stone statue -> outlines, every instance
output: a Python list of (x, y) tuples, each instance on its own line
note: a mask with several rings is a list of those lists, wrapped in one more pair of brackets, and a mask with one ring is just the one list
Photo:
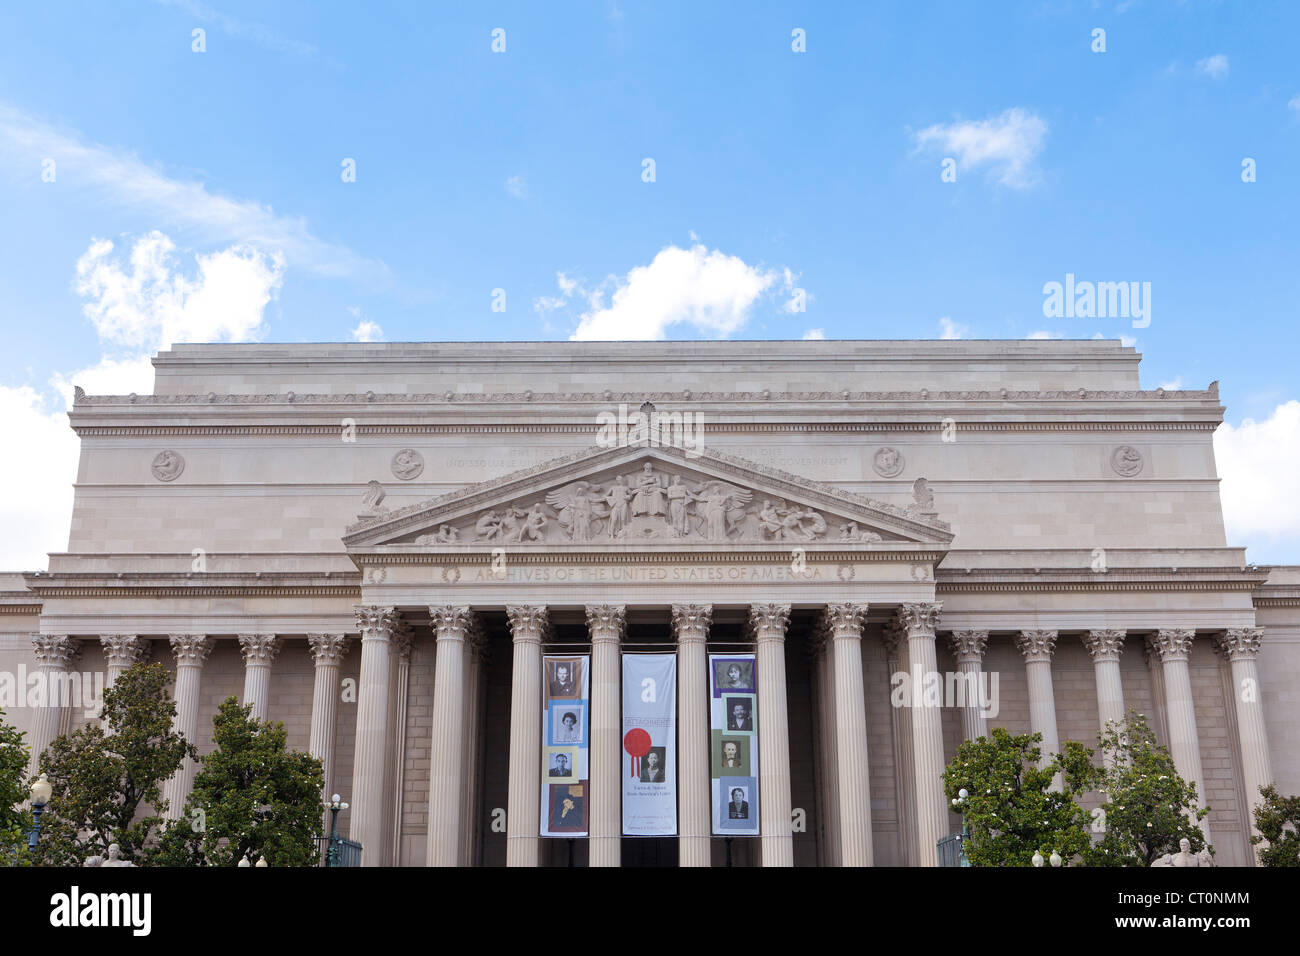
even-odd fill
[(934, 496), (925, 478), (917, 478), (913, 485), (913, 508), (923, 514), (934, 514)]
[(87, 858), (83, 863), (83, 867), (132, 867), (136, 866), (131, 862), (120, 858), (120, 846), (116, 843), (112, 843), (107, 850), (107, 857), (95, 855)]
[(479, 517), (475, 524), (475, 531), (476, 537), (486, 540), (494, 540), (506, 533), (503, 518), (495, 510), (491, 510)]
[(668, 519), (670, 525), (677, 537), (686, 537), (690, 531), (689, 524), (689, 510), (691, 502), (699, 500), (698, 496), (689, 489), (682, 481), (680, 475), (673, 475), (670, 483), (665, 493), (668, 504)]
[(590, 541), (594, 531), (593, 521), (606, 515), (603, 496), (599, 487), (586, 481), (580, 481), (546, 494), (546, 503), (558, 512), (558, 523), (568, 531), (569, 537), (576, 542)]
[(382, 507), (381, 503), (387, 494), (378, 480), (372, 480), (368, 482), (367, 491), (363, 494), (361, 516), (378, 514), (388, 509)]
[(700, 510), (704, 519), (705, 535), (710, 540), (724, 540), (728, 538), (735, 527), (745, 516), (745, 507), (752, 499), (752, 493), (717, 480), (706, 483), (699, 493)]
[(651, 462), (646, 462), (640, 475), (634, 477), (636, 490), (631, 503), (631, 516), (649, 515), (654, 516), (664, 515), (665, 498), (661, 479), (654, 473)]
[(806, 541), (813, 540), (826, 531), (826, 520), (816, 511), (799, 507), (789, 508), (783, 504), (779, 507), (775, 506), (769, 501), (765, 500), (759, 514), (760, 529), (773, 540), (781, 540)]
[(544, 539), (544, 530), (549, 519), (542, 510), (541, 502), (535, 502), (528, 512), (518, 508), (512, 508), (510, 514), (516, 522), (508, 533), (506, 540), (515, 543), (522, 542), (526, 536), (529, 541), (536, 541)]
[(612, 539), (620, 536), (626, 527), (629, 519), (629, 503), (631, 499), (631, 491), (625, 483), (623, 476), (619, 475), (603, 500), (609, 507), (608, 537)]
[(1191, 851), (1191, 842), (1186, 836), (1179, 840), (1179, 852), (1174, 854), (1165, 854), (1152, 862), (1151, 867), (1213, 867), (1214, 863), (1208, 845), (1195, 855)]

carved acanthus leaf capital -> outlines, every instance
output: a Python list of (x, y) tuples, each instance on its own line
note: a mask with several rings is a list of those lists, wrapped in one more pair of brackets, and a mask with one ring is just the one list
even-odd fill
[(1229, 661), (1252, 660), (1256, 659), (1260, 650), (1264, 631), (1263, 627), (1252, 627), (1248, 628), (1230, 628), (1217, 638), (1217, 644), (1221, 652), (1227, 657)]
[(81, 642), (66, 635), (51, 635), (39, 634), (32, 637), (35, 655), (39, 666), (57, 669), (66, 669), (80, 654)]
[(1027, 663), (1050, 662), (1054, 653), (1058, 635), (1056, 630), (1035, 629), (1021, 631), (1016, 638), (1015, 644)]
[(363, 640), (389, 640), (400, 619), (394, 606), (354, 606), (357, 625)]
[(621, 641), (626, 625), (626, 610), (624, 605), (587, 605), (585, 609), (590, 636), (592, 643), (609, 642), (617, 643)]
[(549, 629), (548, 611), (546, 605), (508, 605), (506, 609), (507, 617), (514, 642), (540, 643)]
[(941, 603), (925, 603), (905, 604), (900, 607), (898, 614), (898, 620), (908, 637), (927, 636), (933, 638), (939, 613), (942, 607)]
[(348, 635), (340, 633), (311, 633), (307, 635), (309, 646), (309, 651), (316, 666), (339, 665), (349, 649)]
[(976, 630), (968, 629), (952, 631), (949, 635), (949, 644), (957, 663), (981, 663), (986, 651), (989, 634), (988, 630)]
[(270, 666), (275, 660), (282, 646), (282, 640), (278, 635), (269, 633), (237, 635), (241, 649), (241, 653), (246, 667), (259, 666)]
[(1185, 661), (1189, 659), (1195, 636), (1195, 630), (1187, 628), (1159, 629), (1154, 636), (1150, 639), (1152, 648), (1162, 662)]
[(704, 604), (673, 604), (671, 613), (672, 627), (678, 643), (705, 642), (711, 625), (712, 605)]
[(792, 606), (788, 604), (752, 604), (750, 608), (749, 625), (757, 641), (784, 641)]
[(106, 663), (111, 666), (129, 667), (147, 658), (150, 642), (146, 639), (130, 634), (112, 634), (99, 636)]
[(820, 627), (830, 639), (860, 639), (863, 625), (869, 609), (867, 603), (829, 603), (821, 614)]
[(475, 626), (475, 615), (469, 606), (461, 605), (428, 606), (434, 633), (438, 641), (455, 640), (468, 641)]
[(1119, 661), (1124, 645), (1126, 631), (1121, 629), (1098, 629), (1087, 632), (1082, 638), (1083, 643), (1089, 652), (1094, 663), (1110, 661)]
[(201, 666), (205, 661), (215, 646), (216, 640), (204, 634), (171, 634), (169, 638), (169, 643), (177, 662), (178, 666)]

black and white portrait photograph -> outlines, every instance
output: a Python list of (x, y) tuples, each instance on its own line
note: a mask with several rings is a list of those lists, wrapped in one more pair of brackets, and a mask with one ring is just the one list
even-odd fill
[(582, 688), (581, 661), (576, 659), (547, 660), (548, 698), (580, 698)]
[(754, 661), (745, 660), (715, 660), (712, 662), (714, 673), (714, 687), (721, 691), (754, 691), (753, 674)]
[(746, 787), (736, 786), (730, 789), (730, 800), (727, 805), (728, 818), (735, 820), (749, 820), (749, 810), (748, 791)]
[(724, 699), (727, 718), (727, 730), (732, 731), (752, 732), (754, 728), (753, 723), (753, 699), (746, 697), (728, 697)]
[(651, 747), (651, 748), (641, 760), (641, 770), (639, 778), (641, 782), (660, 784), (666, 782), (666, 748), (662, 746)]

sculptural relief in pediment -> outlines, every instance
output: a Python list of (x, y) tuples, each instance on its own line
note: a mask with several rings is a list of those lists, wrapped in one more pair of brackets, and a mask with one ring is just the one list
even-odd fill
[(837, 515), (710, 476), (666, 469), (646, 460), (637, 471), (617, 470), (597, 476), (590, 476), (452, 521), (412, 539), (414, 544), (469, 544), (592, 543), (653, 540), (678, 540), (708, 542), (863, 542), (888, 540), (884, 534)]

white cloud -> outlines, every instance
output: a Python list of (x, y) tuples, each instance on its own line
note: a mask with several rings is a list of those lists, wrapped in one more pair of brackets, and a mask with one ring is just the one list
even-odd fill
[(1047, 330), (1038, 330), (1032, 332), (1025, 337), (1029, 340), (1044, 340), (1059, 339), (1063, 338), (1063, 333), (1049, 331)]
[(944, 316), (939, 319), (939, 324), (941, 329), (940, 340), (954, 340), (964, 338), (969, 332), (968, 327), (955, 323), (949, 316)]
[(1300, 114), (1300, 93), (1298, 93), (1289, 100), (1287, 105), (1289, 109)]
[(314, 237), (302, 219), (277, 215), (270, 208), (251, 201), (233, 199), (214, 194), (202, 183), (169, 177), (130, 154), (80, 140), (76, 135), (61, 132), (0, 102), (0, 166), (16, 179), (31, 179), (39, 173), (46, 158), (55, 160), (58, 188), (86, 192), (108, 201), (146, 214), (167, 228), (194, 230), (205, 242), (248, 245), (283, 255), (289, 263), (328, 277), (352, 277), (376, 282), (389, 277), (386, 265), (359, 256), (346, 247)]
[(701, 334), (723, 338), (739, 330), (748, 321), (752, 307), (763, 294), (782, 286), (783, 273), (748, 265), (739, 258), (697, 244), (686, 250), (673, 245), (660, 250), (649, 265), (632, 268), (624, 277), (611, 276), (594, 289), (588, 289), (560, 274), (557, 280), (566, 299), (576, 293), (585, 297), (588, 307), (571, 338), (575, 340), (655, 340), (665, 338), (670, 327), (686, 324)]
[(348, 307), (349, 312), (358, 322), (357, 326), (350, 331), (354, 341), (365, 342), (381, 341), (383, 336), (383, 330), (377, 323), (365, 316), (360, 307)]
[(1229, 60), (1227, 55), (1219, 53), (1199, 60), (1196, 65), (1197, 71), (1213, 79), (1220, 79), (1228, 75), (1229, 69)]
[(806, 330), (802, 337), (803, 340), (824, 340), (825, 336), (824, 329), (818, 328)]
[(1181, 376), (1176, 376), (1173, 380), (1161, 383), (1158, 387), (1166, 391), (1174, 391), (1183, 389), (1185, 387)]
[(987, 165), (1000, 184), (1024, 189), (1037, 182), (1038, 176), (1033, 165), (1043, 146), (1048, 128), (1046, 122), (1025, 108), (1014, 107), (995, 117), (979, 121), (957, 121), (946, 125), (936, 124), (913, 134), (917, 149), (929, 148), (957, 158), (959, 175), (964, 170), (971, 170)]
[(21, 454), (23, 466), (0, 468), (0, 527), (5, 528), (0, 540), (0, 569), (7, 571), (27, 571), (47, 568), (47, 552), (64, 550), (67, 545), (79, 448), (77, 436), (69, 427), (65, 413), (48, 408), (40, 395), (30, 387), (8, 388), (0, 385), (0, 420), (4, 421), (10, 455)]
[(516, 198), (526, 198), (527, 194), (527, 183), (525, 177), (521, 175), (510, 176), (506, 181), (505, 186), (510, 195)]
[(1293, 544), (1300, 543), (1300, 495), (1296, 494), (1296, 475), (1300, 473), (1300, 401), (1292, 400), (1276, 407), (1272, 415), (1261, 423), (1247, 418), (1238, 427), (1225, 422), (1214, 434), (1215, 457), (1221, 480), (1221, 492), (1228, 544), (1262, 545), (1290, 539)]

